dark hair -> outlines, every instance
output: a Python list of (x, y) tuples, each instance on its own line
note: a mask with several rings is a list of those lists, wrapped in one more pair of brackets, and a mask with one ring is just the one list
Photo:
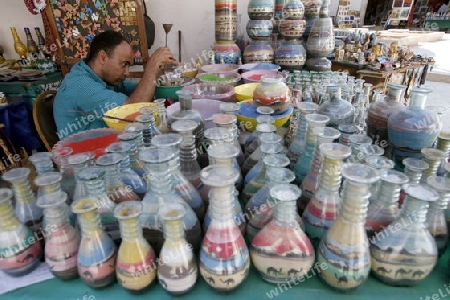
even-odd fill
[(112, 30), (108, 30), (96, 35), (90, 45), (90, 49), (88, 54), (85, 60), (86, 65), (87, 64), (96, 57), (101, 50), (103, 50), (107, 53), (108, 57), (112, 54), (116, 46), (120, 45), (123, 41), (128, 42), (124, 35), (120, 32), (117, 32)]

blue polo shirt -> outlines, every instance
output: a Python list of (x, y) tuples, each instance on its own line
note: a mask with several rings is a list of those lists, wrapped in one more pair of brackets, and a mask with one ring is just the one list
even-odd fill
[[(101, 116), (107, 111), (117, 106), (121, 106), (134, 90), (138, 84), (126, 80), (117, 86), (110, 86), (100, 78), (93, 71), (83, 60), (77, 63), (72, 67), (70, 72), (66, 75), (58, 91), (54, 101), (54, 117), (57, 128), (57, 133), (60, 139), (78, 132), (96, 128), (107, 127), (106, 123), (102, 120)], [(79, 113), (81, 111), (86, 113)]]

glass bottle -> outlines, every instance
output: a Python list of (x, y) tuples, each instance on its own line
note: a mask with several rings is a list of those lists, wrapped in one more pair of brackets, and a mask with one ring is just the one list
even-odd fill
[[(143, 124), (139, 123), (133, 123), (126, 125), (124, 130), (125, 130), (126, 133), (131, 133), (136, 135), (135, 140), (135, 145), (136, 149), (138, 149), (143, 146), (143, 128), (144, 128)], [(122, 142), (123, 140), (119, 138), (120, 134), (118, 137)]]
[(142, 131), (143, 145), (145, 147), (149, 147), (151, 144), (151, 139), (155, 136), (159, 134), (161, 134), (157, 128), (156, 126), (156, 122), (154, 114), (156, 111), (156, 107), (146, 106), (138, 110), (141, 114), (136, 117), (136, 122), (139, 122), (143, 127)]
[(28, 226), (25, 225), (16, 217), (12, 203), (13, 192), (9, 189), (5, 188), (0, 188), (0, 238), (2, 250), (2, 259), (0, 259), (0, 270), (11, 276), (17, 277), (25, 275), (33, 271), (40, 263), (40, 259), (42, 252), (41, 244), (35, 240), (38, 238)]
[(113, 202), (118, 203), (124, 201), (131, 201), (140, 200), (138, 196), (134, 192), (132, 188), (124, 184), (120, 177), (120, 165), (122, 158), (121, 154), (115, 153), (107, 153), (97, 158), (96, 163), (97, 166), (104, 168), (105, 172), (105, 176), (104, 176), (106, 192), (108, 196)]
[(406, 175), (398, 171), (392, 170), (387, 170), (385, 173), (381, 175), (379, 192), (370, 203), (368, 208), (365, 226), (368, 238), (370, 239), (375, 235), (385, 228), (397, 218), (399, 211), (397, 202), (399, 198), (400, 190), (404, 184), (408, 183), (409, 179)]
[(275, 210), (273, 219), (259, 231), (252, 241), (250, 247), (250, 253), (252, 261), (256, 268), (261, 274), (264, 280), (273, 283), (282, 283), (291, 280), (295, 277), (304, 276), (308, 273), (314, 263), (315, 257), (314, 249), (306, 235), (300, 227), (297, 221), (297, 207), (296, 203), (301, 194), (300, 190), (297, 186), (290, 184), (280, 184), (270, 188), (270, 195), (276, 202)]
[(368, 136), (364, 134), (354, 134), (349, 137), (351, 150), (351, 155), (348, 159), (349, 164), (350, 163), (362, 163), (364, 154), (360, 153), (360, 148), (372, 144), (372, 139)]
[(317, 137), (313, 132), (313, 128), (320, 127), (325, 127), (330, 120), (328, 116), (318, 114), (310, 114), (305, 117), (307, 121), (307, 131), (305, 149), (304, 153), (298, 159), (295, 165), (293, 170), (296, 176), (296, 181), (300, 184), (310, 169), (312, 158), (316, 143)]
[(445, 152), (442, 151), (438, 149), (432, 148), (422, 148), (421, 151), (424, 160), (429, 166), (425, 171), (424, 169), (421, 179), (421, 183), (425, 183), (428, 177), (436, 175), (439, 166), (446, 156)]
[(301, 196), (299, 202), (304, 204), (304, 208), (315, 193), (318, 187), (318, 183), (320, 173), (322, 169), (323, 162), (323, 158), (319, 148), (320, 145), (324, 143), (333, 143), (334, 140), (338, 139), (340, 135), (339, 131), (333, 128), (329, 127), (316, 127), (318, 128), (313, 128), (313, 132), (316, 136), (317, 141), (315, 146), (313, 158), (311, 166), (307, 174), (303, 180), (301, 184), (302, 195)]
[(174, 159), (174, 154), (171, 150), (158, 148), (141, 150), (138, 157), (145, 165), (149, 180), (149, 188), (143, 200), (143, 211), (140, 217), (140, 223), (143, 228), (144, 237), (150, 244), (157, 254), (159, 254), (164, 240), (162, 223), (158, 216), (159, 210), (166, 205), (173, 203), (180, 203), (185, 207), (186, 213), (183, 219), (183, 223), (188, 242), (193, 246), (194, 250), (199, 248), (201, 240), (201, 230), (200, 223), (196, 215), (190, 206), (180, 197), (176, 193), (171, 187), (173, 186), (169, 162)]
[(261, 150), (263, 144), (267, 148), (268, 147), (279, 152), (283, 151), (281, 147), (282, 137), (275, 133), (262, 133), (259, 137), (260, 146), (251, 154), (247, 160), (247, 164), (246, 167), (253, 165), (250, 169), (245, 176), (245, 184), (251, 181), (261, 170), (263, 165), (263, 161), (264, 155)]
[[(180, 134), (170, 133), (157, 136), (152, 140), (152, 144), (159, 148), (170, 150), (174, 153), (174, 158), (169, 163), (169, 167), (171, 172), (173, 188), (180, 197), (189, 204), (197, 216), (197, 217), (201, 222), (203, 220), (205, 212), (205, 206), (204, 199), (200, 193), (192, 183), (186, 179), (180, 169), (180, 145), (182, 142), (183, 138)], [(191, 146), (194, 142), (192, 133), (191, 136)]]
[(308, 203), (298, 201), (299, 213), (301, 210), (306, 232), (315, 246), (316, 246), (336, 220), (341, 202), (341, 197), (339, 191), (341, 183), (343, 160), (350, 155), (350, 151), (349, 147), (335, 143), (324, 143), (319, 148), (323, 157), (323, 165), (319, 180), (318, 188), (316, 192)]
[(242, 235), (238, 227), (233, 219), (233, 211), (234, 185), (239, 175), (236, 169), (229, 166), (211, 165), (202, 170), (201, 175), (202, 182), (210, 187), (210, 198), (211, 222), (205, 234), (200, 253), (200, 274), (209, 286), (219, 291), (230, 291), (236, 288), (248, 277), (250, 262), (249, 252)]
[[(267, 141), (273, 143), (280, 143), (282, 139), (281, 136), (276, 135), (276, 137), (274, 132), (277, 128), (273, 125), (268, 123), (264, 123), (257, 125), (256, 130), (258, 133), (256, 140), (249, 147), (255, 146), (254, 150), (248, 152), (248, 155), (241, 169), (242, 175), (246, 176), (249, 171), (261, 160), (261, 153), (260, 149), (261, 141), (260, 137), (264, 134), (273, 134), (275, 135), (271, 135), (273, 141)], [(247, 147), (245, 152), (247, 155)]]
[(137, 201), (126, 201), (118, 204), (114, 210), (114, 215), (119, 221), (122, 242), (119, 247), (117, 255), (116, 268), (116, 274), (119, 284), (125, 289), (133, 293), (145, 291), (148, 288), (155, 282), (157, 265), (156, 267), (155, 253), (143, 236), (141, 227), (139, 225), (139, 216), (142, 212), (142, 203)]
[[(196, 148), (194, 131), (198, 129), (198, 125), (195, 121), (189, 120), (180, 120), (174, 121), (171, 125), (172, 131), (179, 133), (182, 137), (182, 140), (179, 145), (179, 160), (180, 168), (181, 172), (188, 181), (197, 189), (199, 188), (201, 183), (200, 178), (200, 166), (197, 160), (197, 152)], [(203, 131), (202, 136), (203, 138)]]
[(190, 291), (195, 286), (198, 271), (196, 261), (192, 247), (186, 240), (182, 221), (183, 217), (186, 213), (184, 206), (174, 203), (166, 206), (161, 209), (159, 213), (159, 217), (163, 222), (165, 240), (159, 256), (158, 278), (161, 285), (164, 289), (173, 295), (181, 295)]
[(38, 54), (39, 50), (37, 45), (35, 41), (34, 41), (29, 28), (25, 26), (24, 30), (27, 40), (27, 49), (28, 53), (33, 54)]
[(213, 123), (218, 127), (222, 127), (228, 129), (234, 144), (239, 151), (239, 152), (236, 158), (238, 166), (240, 166), (244, 163), (245, 159), (244, 153), (243, 153), (238, 140), (238, 135), (237, 118), (235, 115), (223, 114), (214, 114), (212, 118)]
[(388, 119), (391, 114), (397, 110), (402, 109), (404, 106), (402, 102), (406, 86), (393, 83), (387, 83), (388, 89), (387, 95), (384, 100), (377, 101), (372, 103), (368, 109), (367, 126), (367, 135), (373, 139), (374, 143), (388, 142)]
[[(422, 174), (429, 166), (429, 164), (424, 161), (424, 160), (412, 157), (408, 157), (402, 160), (402, 162), (405, 167), (404, 170), (405, 176), (406, 174), (409, 178), (409, 183), (412, 184), (412, 183), (417, 184), (421, 182)], [(405, 195), (404, 189), (402, 187), (400, 194), (399, 202), (399, 207), (401, 207), (403, 203)]]
[(45, 39), (42, 34), (39, 27), (34, 27), (37, 39), (38, 39), (38, 43), (40, 51), (44, 54), (48, 53), (47, 52), (47, 51), (45, 43)]
[(68, 162), (72, 169), (75, 177), (76, 182), (76, 186), (74, 190), (73, 198), (73, 202), (75, 202), (82, 198), (88, 196), (88, 192), (83, 182), (79, 180), (78, 176), (81, 171), (82, 170), (87, 167), (90, 161), (90, 156), (86, 153), (80, 153), (72, 155), (68, 158)]
[(289, 147), (289, 150), (287, 155), (291, 162), (291, 170), (294, 167), (298, 159), (304, 151), (306, 145), (307, 123), (306, 116), (315, 112), (318, 108), (318, 104), (311, 102), (301, 102), (297, 105), (299, 112), (298, 127), (297, 132), (292, 141)]
[(339, 212), (339, 216), (320, 242), (317, 254), (319, 263), (324, 263), (326, 267), (320, 268), (320, 277), (330, 286), (334, 289), (341, 291), (351, 291), (362, 285), (368, 277), (371, 265), (368, 240), (364, 227), (365, 218), (367, 210), (370, 185), (379, 178), (375, 170), (365, 165), (359, 164), (350, 164), (342, 169), (342, 174), (345, 179), (342, 197), (342, 203)]
[(444, 167), (445, 163), (450, 161), (450, 132), (441, 130), (438, 136), (436, 148), (446, 153), (446, 157), (439, 167), (437, 172), (438, 176), (443, 176), (445, 172), (445, 171)]
[[(259, 134), (257, 127), (259, 124), (263, 124), (268, 123), (273, 125), (275, 121), (275, 119), (271, 116), (274, 112), (275, 111), (271, 108), (267, 106), (260, 106), (256, 108), (256, 110), (259, 115), (256, 119), (257, 124), (256, 126), (256, 130), (253, 131), (250, 136), (248, 136), (244, 143), (245, 156), (246, 158), (255, 150), (257, 146), (257, 142), (256, 140)], [(241, 122), (240, 127), (245, 130), (247, 127)], [(249, 146), (253, 144), (255, 145), (251, 146)]]
[(411, 286), (415, 285), (427, 277), (434, 267), (437, 261), (438, 253), (436, 243), (428, 230), (426, 223), (426, 219), (429, 203), (436, 201), (439, 197), (437, 192), (432, 188), (426, 185), (418, 184), (408, 184), (405, 189), (406, 197), (402, 209), (398, 218), (386, 228), (371, 239), (370, 251), (372, 258), (372, 263), (371, 267), (373, 275), (381, 281), (387, 284), (395, 286)]
[[(130, 161), (130, 155), (131, 145), (128, 143), (120, 142), (109, 144), (106, 150), (110, 153), (116, 153), (120, 155), (119, 172), (119, 178), (127, 188), (127, 193), (131, 187), (133, 192), (137, 195), (139, 199), (142, 199), (145, 194), (147, 190), (147, 185), (145, 181), (131, 168)], [(111, 168), (113, 172), (115, 169)]]
[(350, 136), (351, 136), (358, 133), (358, 127), (353, 124), (340, 124), (338, 128), (341, 134), (338, 142), (346, 146), (351, 146), (350, 140)]
[(427, 97), (431, 90), (415, 87), (412, 88), (408, 107), (396, 111), (391, 114), (388, 120), (388, 131), (389, 141), (395, 148), (404, 148), (416, 151), (423, 149), (421, 148), (431, 147), (435, 141), (442, 127), (442, 123), (436, 111), (425, 108)]
[(131, 169), (135, 171), (140, 177), (143, 177), (145, 173), (144, 169), (140, 163), (138, 157), (138, 147), (137, 149), (138, 134), (130, 132), (125, 132), (118, 135), (118, 139), (122, 142), (130, 145), (130, 150), (129, 155), (130, 165)]
[(115, 281), (115, 273), (117, 253), (116, 247), (112, 239), (105, 232), (102, 228), (102, 222), (98, 210), (98, 199), (94, 197), (86, 197), (71, 205), (71, 209), (77, 216), (81, 229), (81, 242), (78, 250), (77, 263), (78, 273), (83, 281), (89, 286), (93, 288), (100, 288), (105, 287), (111, 284)]
[(30, 160), (34, 167), (38, 175), (41, 174), (54, 171), (53, 163), (52, 159), (53, 157), (53, 153), (49, 152), (37, 152), (33, 154), (28, 158)]
[(450, 178), (446, 178), (441, 176), (431, 176), (427, 178), (427, 184), (434, 188), (438, 192), (439, 196), (438, 201), (430, 202), (429, 209), (427, 214), (426, 221), (429, 231), (436, 241), (438, 252), (440, 255), (444, 253), (447, 245), (449, 234), (445, 214), (445, 210), (447, 209), (450, 198)]
[(15, 206), (15, 213), (19, 221), (26, 226), (30, 228), (33, 232), (38, 233), (41, 231), (41, 225), (43, 218), (43, 210), (36, 205), (36, 198), (30, 187), (28, 177), (30, 173), (30, 169), (26, 168), (15, 168), (6, 172), (2, 175), (2, 179), (11, 183), (16, 203)]
[[(96, 199), (96, 208), (100, 216), (101, 222), (106, 233), (113, 239), (116, 244), (120, 244), (120, 238), (119, 225), (117, 220), (114, 216), (114, 209), (116, 204), (107, 195), (104, 181), (105, 173), (106, 172), (103, 168), (96, 166), (91, 166), (83, 169), (78, 175), (78, 179), (83, 182), (87, 190), (89, 199)], [(83, 198), (78, 201), (84, 200)]]
[(44, 217), (43, 226), (46, 230), (45, 239), (45, 260), (54, 276), (64, 280), (69, 280), (78, 277), (77, 262), (77, 258), (81, 237), (79, 231), (70, 224), (68, 213), (70, 209), (67, 204), (67, 194), (60, 190), (52, 193), (46, 194), (38, 198), (37, 205), (44, 210)]
[(329, 122), (327, 126), (338, 128), (340, 124), (351, 124), (354, 118), (355, 110), (352, 104), (345, 100), (341, 99), (341, 87), (338, 85), (327, 85), (327, 92), (330, 97), (330, 101), (325, 102), (319, 106), (316, 112), (319, 114), (325, 115), (330, 118)]
[(62, 183), (62, 190), (68, 194), (68, 204), (70, 205), (73, 200), (73, 194), (75, 189), (76, 183), (74, 176), (73, 171), (68, 162), (68, 159), (73, 152), (73, 149), (69, 147), (61, 147), (53, 150), (53, 158), (59, 167), (59, 171), (63, 174)]
[(157, 104), (158, 110), (158, 115), (159, 121), (157, 127), (158, 130), (163, 134), (169, 133), (168, 122), (167, 109), (166, 111), (165, 103), (166, 99), (164, 98), (158, 98), (160, 99), (155, 99), (153, 102)]
[[(274, 200), (270, 195), (270, 189), (279, 184), (288, 184), (294, 181), (295, 177), (294, 173), (289, 169), (281, 167), (274, 168), (269, 168), (266, 172), (266, 184), (252, 196), (245, 206), (245, 215), (248, 220), (246, 231), (246, 235), (250, 243), (259, 231), (272, 220), (276, 204)], [(297, 214), (296, 219), (301, 228), (304, 226), (301, 217)]]
[[(365, 164), (373, 168), (378, 171), (378, 174), (380, 178), (390, 169), (393, 169), (394, 165), (393, 161), (383, 156), (379, 156), (373, 155), (374, 156), (369, 156), (365, 158)], [(373, 200), (378, 196), (379, 188), (380, 188), (381, 180), (379, 180), (374, 182), (370, 188), (370, 189), (369, 203)]]
[(169, 116), (169, 120), (168, 121), (170, 130), (173, 130), (172, 125), (175, 121), (182, 120), (191, 120), (196, 122), (197, 126), (193, 132), (195, 136), (196, 146), (199, 147), (203, 139), (203, 135), (205, 127), (205, 123), (203, 118), (201, 114), (196, 110), (192, 109), (192, 99), (194, 92), (186, 90), (180, 90), (175, 92), (179, 98), (180, 110), (175, 112)]
[(279, 154), (282, 147), (281, 144), (261, 144), (261, 150), (263, 154), (262, 165), (261, 170), (255, 175), (253, 179), (248, 182), (245, 186), (241, 194), (241, 200), (245, 205), (257, 191), (263, 187), (266, 182), (266, 170), (272, 167), (286, 167), (289, 163), (289, 159), (284, 154), (278, 155), (273, 154)]

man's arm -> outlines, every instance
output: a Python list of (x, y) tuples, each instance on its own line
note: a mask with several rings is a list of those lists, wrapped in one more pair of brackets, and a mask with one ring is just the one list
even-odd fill
[(124, 104), (138, 103), (141, 102), (151, 102), (153, 99), (156, 86), (156, 82), (158, 74), (160, 67), (166, 64), (179, 64), (175, 60), (169, 48), (159, 48), (154, 52), (146, 63), (146, 67), (144, 71), (143, 76), (136, 88), (129, 98), (125, 100)]

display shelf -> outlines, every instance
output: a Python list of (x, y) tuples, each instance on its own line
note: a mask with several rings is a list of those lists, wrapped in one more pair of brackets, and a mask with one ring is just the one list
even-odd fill
[[(339, 299), (345, 300), (350, 299), (379, 299), (388, 300), (417, 299), (440, 299), (449, 294), (450, 288), (449, 279), (441, 262), (429, 276), (414, 287), (394, 287), (384, 284), (370, 276), (363, 286), (351, 293), (340, 293), (329, 288), (316, 276), (312, 276), (297, 285), (291, 284), (292, 288), (266, 283), (253, 267), (251, 268), (249, 277), (239, 288), (229, 293), (219, 293), (207, 286), (200, 276), (194, 289), (187, 294), (176, 297), (171, 296), (158, 284), (141, 294), (137, 295), (129, 293), (120, 287), (118, 283), (101, 290), (94, 290), (84, 284), (80, 278), (70, 281), (62, 281), (58, 279), (53, 279), (1, 295), (0, 298), (5, 300), (10, 299), (44, 299), (48, 300), (55, 299), (84, 299), (88, 300), (113, 299), (140, 299), (149, 298), (161, 300), (166, 299), (208, 299), (275, 299), (324, 299), (328, 300)], [(435, 293), (440, 298), (432, 298)]]

